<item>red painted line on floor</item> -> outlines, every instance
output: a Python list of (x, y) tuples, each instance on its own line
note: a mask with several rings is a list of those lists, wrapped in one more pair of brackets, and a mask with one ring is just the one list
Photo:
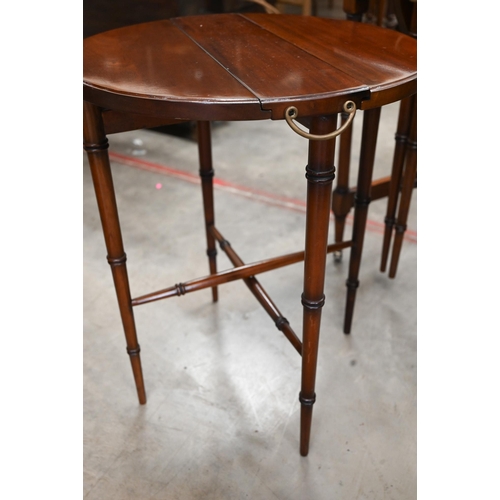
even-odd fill
[[(214, 187), (237, 195), (246, 197), (256, 201), (283, 208), (305, 213), (306, 209), (306, 205), (305, 201), (277, 195), (272, 193), (240, 185), (215, 177), (213, 180)], [(200, 176), (153, 162), (141, 158), (128, 156), (117, 152), (109, 151), (109, 159), (128, 166), (169, 176), (195, 184), (201, 184)], [(386, 226), (382, 223), (368, 219), (367, 222), (367, 230), (371, 232), (383, 234)], [(407, 230), (403, 239), (413, 243), (417, 243), (417, 231)], [(348, 214), (346, 222), (352, 226), (352, 216)], [(331, 217), (333, 220), (333, 213)]]

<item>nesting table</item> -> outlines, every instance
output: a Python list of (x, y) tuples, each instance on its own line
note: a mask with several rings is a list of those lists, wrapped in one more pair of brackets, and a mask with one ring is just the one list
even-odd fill
[[(321, 313), (325, 302), (324, 284), (327, 253), (350, 247), (345, 323), (350, 328), (354, 307), (368, 208), (378, 126), (381, 107), (416, 94), (416, 40), (393, 31), (365, 24), (305, 16), (262, 14), (218, 14), (173, 19), (135, 25), (95, 35), (84, 40), (84, 148), (88, 155), (107, 251), (139, 400), (144, 405), (146, 398), (133, 308), (146, 303), (211, 287), (214, 302), (218, 299), (217, 287), (230, 281), (242, 279), (302, 358), (300, 454), (308, 455), (313, 407)], [(174, 123), (196, 120), (209, 267), (209, 274), (137, 297), (132, 297), (127, 276), (126, 260), (107, 149), (107, 134)], [(283, 126), (304, 137), (304, 145), (308, 144), (308, 155), (304, 160), (307, 183), (307, 209), (304, 248), (295, 253), (245, 264), (215, 225), (210, 127), (211, 121), (266, 120), (283, 120)], [(349, 126), (357, 110), (363, 110), (362, 143), (355, 203), (353, 232), (350, 240), (328, 245), (328, 240), (336, 137)], [(302, 338), (298, 336), (257, 280), (257, 274), (304, 260)], [(234, 265), (233, 269), (217, 272), (216, 257), (217, 242)], [(349, 119), (337, 128), (338, 115), (348, 113)]]

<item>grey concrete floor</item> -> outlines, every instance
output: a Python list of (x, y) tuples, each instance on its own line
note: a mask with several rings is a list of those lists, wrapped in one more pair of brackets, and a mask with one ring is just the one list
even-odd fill
[[(416, 498), (416, 190), (413, 199), (408, 238), (404, 244), (397, 277), (393, 281), (378, 271), (385, 200), (371, 205), (352, 334), (346, 337), (342, 332), (348, 252), (337, 266), (329, 256), (326, 280), (317, 382), (310, 455), (304, 459), (298, 454), (300, 359), (241, 281), (220, 286), (220, 302), (213, 304), (208, 290), (135, 308), (148, 401), (145, 406), (138, 405), (122, 331), (87, 163), (84, 159), (84, 490), (85, 499), (188, 499), (192, 498), (333, 499), (409, 499)], [(110, 136), (110, 151), (133, 296), (139, 295), (207, 274), (201, 195), (197, 179), (197, 146), (193, 141), (145, 130)], [(293, 133), (284, 122), (216, 123), (213, 128), (214, 165), (218, 182), (215, 190), (216, 225), (246, 262), (303, 249), (306, 141)], [(301, 330), (302, 266), (298, 264), (258, 276), (261, 282), (299, 335)], [(390, 169), (397, 107), (384, 109), (376, 176)], [(232, 267), (223, 254), (219, 253), (219, 269)], [(363, 117), (356, 117), (355, 126), (358, 130)]]
[[(213, 304), (208, 290), (135, 308), (148, 401), (144, 407), (138, 404), (104, 245), (87, 160), (83, 157), (84, 203), (84, 499), (168, 499), (394, 499), (416, 499), (417, 342), (416, 337), (416, 194), (414, 190), (409, 224), (396, 279), (391, 279), (378, 271), (386, 200), (371, 203), (352, 333), (349, 337), (341, 333), (349, 251), (339, 265), (328, 259), (317, 380), (310, 453), (306, 458), (299, 456), (299, 420), (300, 358), (241, 281), (220, 286), (218, 303)], [(110, 136), (110, 151), (133, 297), (208, 273), (196, 146), (194, 141), (144, 130)], [(305, 168), (308, 142), (294, 134), (284, 122), (215, 123), (213, 129), (216, 224), (246, 263), (304, 248)], [(301, 331), (302, 264), (298, 264), (258, 276), (260, 281), (299, 335)], [(391, 166), (398, 107), (393, 105), (383, 109), (374, 178), (388, 174)], [(355, 119), (352, 178), (354, 184), (362, 113)], [(219, 270), (232, 267), (224, 255), (219, 251)], [(353, 228), (349, 219), (346, 232)]]

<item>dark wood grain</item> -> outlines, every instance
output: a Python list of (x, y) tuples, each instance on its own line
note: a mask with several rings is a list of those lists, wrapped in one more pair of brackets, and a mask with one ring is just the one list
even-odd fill
[[(209, 20), (203, 17), (175, 18), (173, 22), (209, 53), (232, 75), (246, 86), (261, 101), (263, 109), (271, 109), (273, 118), (282, 119), (286, 108), (291, 105), (300, 106), (301, 114), (306, 115), (324, 112), (336, 112), (341, 110), (347, 96), (359, 103), (359, 99), (367, 96), (368, 87), (358, 79), (334, 67), (320, 58), (311, 56), (300, 44), (307, 40), (305, 31), (316, 31), (316, 19), (311, 17), (308, 24), (297, 23), (300, 16), (283, 16), (255, 14), (242, 16), (234, 16), (230, 18), (224, 15), (210, 16)], [(296, 36), (287, 35), (291, 41), (268, 30), (267, 26), (271, 19), (277, 18), (288, 25), (288, 32)]]
[(374, 26), (335, 20), (298, 16), (255, 14), (221, 14), (206, 16), (198, 16), (146, 23), (114, 30), (87, 38), (84, 42), (84, 99), (102, 107), (108, 107), (126, 112), (184, 120), (224, 120), (283, 119), (286, 108), (290, 105), (298, 106), (300, 117), (335, 113), (341, 110), (346, 99), (354, 100), (360, 109), (367, 109), (402, 99), (416, 92), (416, 41), (405, 35)]
[(122, 28), (93, 36), (84, 40), (83, 47), (84, 99), (99, 105), (128, 112), (180, 119), (256, 119), (264, 119), (268, 117), (261, 109), (259, 100), (246, 88), (229, 74), (211, 57), (169, 21), (165, 20)]
[[(329, 83), (331, 88), (338, 88), (336, 83), (349, 82), (347, 76), (370, 89), (370, 101), (363, 102), (362, 109), (381, 106), (394, 101), (394, 91), (401, 92), (403, 86), (408, 87), (408, 96), (416, 91), (416, 73), (417, 65), (415, 40), (406, 35), (367, 24), (322, 18), (309, 18), (301, 16), (266, 16), (255, 14), (246, 14), (245, 16), (276, 35), (297, 45), (304, 51), (336, 69), (337, 79)], [(345, 75), (342, 79), (341, 74)]]

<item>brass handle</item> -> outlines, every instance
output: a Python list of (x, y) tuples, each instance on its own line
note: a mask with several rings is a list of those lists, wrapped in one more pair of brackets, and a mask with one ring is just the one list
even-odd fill
[(329, 140), (343, 133), (350, 125), (356, 112), (356, 104), (352, 101), (346, 101), (343, 107), (344, 111), (349, 114), (347, 121), (339, 128), (329, 134), (323, 135), (317, 135), (311, 134), (303, 130), (296, 125), (293, 119), (298, 117), (298, 112), (297, 107), (291, 106), (285, 110), (285, 118), (289, 126), (298, 134), (310, 140)]

